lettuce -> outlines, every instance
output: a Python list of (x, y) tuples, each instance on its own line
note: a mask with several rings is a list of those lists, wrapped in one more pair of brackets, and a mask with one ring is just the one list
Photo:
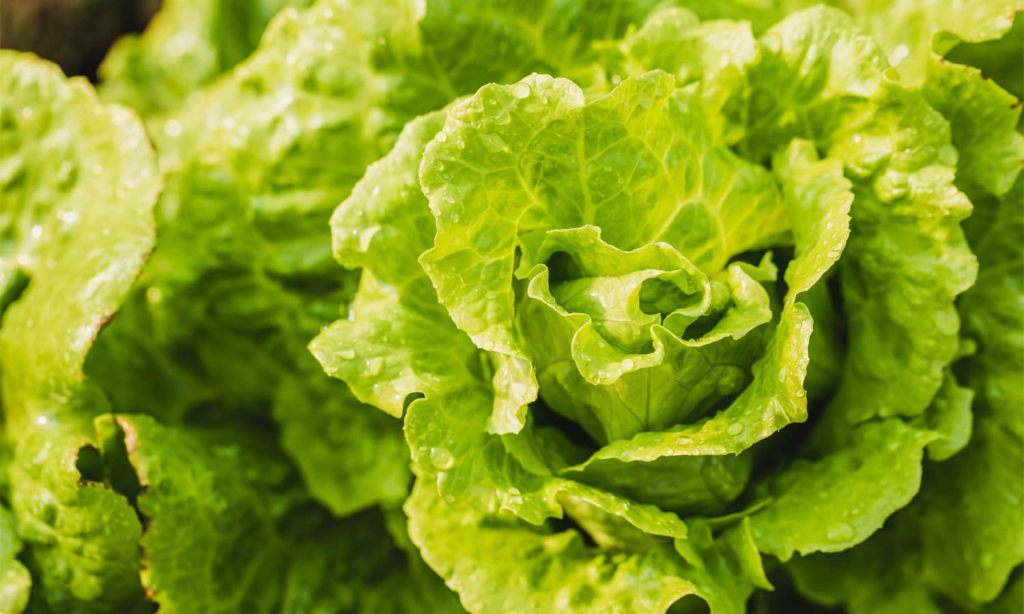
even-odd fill
[(785, 611), (841, 606), (851, 612), (1015, 610), (1024, 555), (1024, 396), (1024, 141), (1013, 54), (1021, 17), (1013, 2), (802, 2), (340, 0), (204, 2), (173, 0), (146, 31), (114, 45), (96, 89), (25, 53), (0, 52), (5, 105), (0, 106), (0, 377), (5, 443), (0, 452), (0, 611), (65, 612), (447, 612)]
[[(606, 92), (586, 92), (567, 80), (536, 75), (510, 85), (490, 85), (407, 127), (392, 151), (372, 167), (334, 214), (335, 257), (363, 274), (350, 310), (310, 346), (328, 372), (348, 382), (359, 399), (404, 419), (417, 484), (406, 506), (412, 539), (471, 611), (533, 611), (546, 601), (570, 610), (657, 611), (694, 594), (716, 611), (742, 610), (750, 591), (767, 585), (759, 562), (713, 570), (714, 553), (735, 561), (758, 561), (754, 549), (796, 567), (806, 555), (847, 551), (870, 538), (921, 490), (924, 453), (955, 468), (988, 446), (978, 431), (971, 439), (972, 390), (959, 387), (949, 370), (963, 353), (957, 300), (975, 281), (978, 262), (960, 225), (972, 211), (970, 178), (1005, 189), (1020, 168), (1015, 118), (1004, 118), (992, 132), (965, 126), (946, 107), (939, 66), (923, 91), (906, 87), (876, 44), (838, 10), (814, 9), (792, 14), (757, 38), (735, 22), (701, 22), (683, 9), (658, 10), (622, 41), (608, 65), (622, 81)], [(988, 554), (1000, 587), (1020, 557), (998, 558), (980, 535), (967, 546)], [(938, 500), (928, 504), (941, 541), (960, 521)], [(816, 352), (837, 357), (831, 381), (813, 381)], [(558, 558), (493, 551), (534, 542)], [(927, 591), (950, 592), (949, 578), (922, 569)], [(656, 592), (615, 574), (662, 578)], [(688, 534), (713, 519), (711, 547)], [(1003, 151), (1001, 166), (981, 162), (974, 150)], [(637, 515), (653, 507), (667, 516), (655, 526)], [(964, 603), (990, 601), (999, 590), (966, 594)], [(611, 552), (623, 558), (612, 572), (577, 570), (601, 569)], [(992, 479), (1008, 502), (1017, 499), (1004, 480)], [(991, 535), (1020, 532), (1009, 517)], [(807, 421), (815, 411), (813, 424), (789, 436), (786, 426)], [(815, 330), (815, 314), (835, 328), (839, 334)], [(688, 525), (668, 532), (661, 523), (677, 519)], [(1006, 454), (1016, 446), (1012, 437), (996, 445)], [(508, 567), (536, 569), (512, 578)]]

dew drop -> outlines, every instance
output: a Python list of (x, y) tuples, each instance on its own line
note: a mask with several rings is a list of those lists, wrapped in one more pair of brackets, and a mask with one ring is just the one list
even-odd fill
[(384, 362), (381, 357), (373, 357), (366, 360), (364, 366), (366, 376), (375, 376), (380, 374), (383, 370)]
[(171, 137), (176, 137), (180, 135), (182, 131), (182, 127), (180, 121), (171, 119), (164, 123), (164, 130), (167, 135)]
[(895, 67), (902, 63), (909, 55), (910, 51), (907, 45), (901, 43), (894, 48), (888, 59), (890, 64)]
[(744, 430), (744, 426), (740, 422), (736, 422), (729, 425), (727, 429), (727, 433), (731, 435), (738, 435)]
[(430, 461), (434, 466), (440, 470), (447, 470), (452, 468), (455, 463), (454, 457), (450, 451), (444, 447), (438, 446), (430, 449), (429, 454)]
[(855, 533), (854, 529), (850, 524), (843, 522), (839, 522), (828, 527), (826, 535), (827, 539), (833, 542), (844, 542), (853, 538)]
[(369, 248), (373, 239), (380, 230), (380, 226), (370, 226), (360, 231), (358, 239), (359, 241), (359, 247), (361, 251), (366, 252)]
[(513, 86), (512, 91), (513, 96), (518, 99), (525, 99), (530, 95), (531, 91), (530, 87), (525, 83), (520, 82)]

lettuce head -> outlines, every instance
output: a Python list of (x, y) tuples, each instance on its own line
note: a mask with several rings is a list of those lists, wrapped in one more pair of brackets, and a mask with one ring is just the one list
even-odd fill
[(1022, 6), (1010, 0), (873, 2), (625, 0), (231, 0), (168, 0), (148, 30), (116, 43), (92, 86), (25, 52), (0, 51), (0, 408), (0, 612), (787, 612), (837, 608), (850, 612), (1015, 612), (1024, 606), (1024, 153), (1021, 113)]

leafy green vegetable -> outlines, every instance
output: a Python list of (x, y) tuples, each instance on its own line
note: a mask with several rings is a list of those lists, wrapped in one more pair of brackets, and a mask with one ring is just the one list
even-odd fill
[[(555, 519), (570, 519), (578, 535), (560, 564), (612, 548), (640, 557), (658, 531), (627, 520), (627, 535), (609, 507), (596, 514), (573, 503), (571, 483), (685, 516), (725, 512), (723, 528), (745, 517), (757, 548), (785, 560), (795, 552), (834, 552), (856, 547), (913, 498), (920, 488), (925, 447), (935, 459), (954, 457), (970, 436), (972, 391), (959, 388), (948, 371), (960, 348), (956, 298), (974, 282), (977, 264), (960, 227), (972, 204), (954, 181), (958, 147), (970, 151), (969, 138), (1013, 143), (1012, 121), (988, 138), (961, 126), (937, 102), (895, 81), (878, 46), (838, 10), (816, 9), (792, 15), (759, 39), (728, 23), (703, 24), (682, 9), (657, 11), (610, 53), (610, 70), (633, 75), (605, 94), (580, 89), (567, 80), (534, 75), (511, 85), (493, 85), (409, 126), (391, 153), (370, 169), (333, 218), (338, 262), (364, 271), (351, 310), (313, 342), (313, 353), (363, 401), (404, 419), (419, 493), (407, 505), (415, 543), (471, 610), (490, 611), (488, 557), (501, 544), (522, 544), (528, 534), (568, 536)], [(815, 391), (818, 419), (805, 442), (780, 460), (772, 441), (785, 425), (806, 420), (813, 317), (804, 293), (826, 321), (846, 320), (841, 335), (819, 336), (816, 347), (843, 362)], [(555, 590), (568, 610), (591, 608), (573, 567), (523, 560), (510, 566), (538, 569), (495, 597), (515, 610), (539, 607), (528, 600)], [(650, 606), (627, 601), (638, 595), (611, 582), (600, 603), (657, 610), (680, 597), (668, 577), (697, 583), (696, 572), (640, 558), (628, 560), (667, 580)], [(724, 61), (704, 50), (735, 41)], [(499, 539), (459, 532), (476, 524)], [(691, 538), (676, 534), (677, 551), (685, 552)], [(716, 603), (713, 592), (696, 592), (714, 608)]]
[(0, 52), (0, 384), (5, 442), (0, 448), (0, 610), (15, 612), (677, 612), (812, 611), (816, 605), (856, 612), (1016, 611), (1020, 607), (1024, 547), (1024, 148), (1017, 77), (1021, 7), (1010, 0), (872, 2), (621, 0), (239, 0), (227, 3), (172, 0), (144, 33), (118, 42), (101, 70), (99, 92), (25, 53)]
[(84, 381), (81, 364), (99, 330), (118, 308), (154, 243), (152, 208), (160, 188), (153, 152), (139, 123), (127, 110), (100, 105), (87, 83), (66, 81), (55, 67), (27, 56), (5, 51), (0, 58), (6, 95), (3, 110), (3, 210), (17, 256), (18, 271), (29, 279), (18, 301), (6, 310), (0, 338), (0, 356), (6, 431), (15, 453), (9, 467), (12, 506), (20, 535), (31, 546), (32, 558), (45, 601), (54, 607), (86, 600), (107, 608), (124, 608), (142, 595), (138, 582), (137, 542), (141, 528), (131, 507), (112, 489), (83, 482), (82, 468), (89, 460), (81, 451), (92, 443), (88, 419), (106, 409), (101, 396)]
[(14, 521), (9, 511), (4, 508), (0, 508), (0, 564), (0, 609), (10, 612), (20, 612), (26, 607), (29, 598), (31, 583), (30, 573), (16, 557), (23, 546), (15, 531)]
[(245, 59), (255, 48), (263, 31), (271, 17), (285, 6), (302, 6), (310, 4), (309, 0), (234, 0), (230, 2), (197, 2), (193, 0), (167, 0), (144, 34), (127, 36), (119, 40), (109, 53), (99, 70), (103, 85), (101, 93), (105, 99), (128, 105), (145, 115), (170, 111), (182, 103), (194, 91)]

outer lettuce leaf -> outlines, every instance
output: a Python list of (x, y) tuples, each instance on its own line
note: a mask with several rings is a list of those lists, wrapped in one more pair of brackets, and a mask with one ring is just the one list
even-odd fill
[(948, 459), (964, 448), (970, 439), (973, 427), (972, 403), (975, 395), (972, 389), (959, 386), (954, 376), (948, 372), (943, 383), (925, 416), (926, 427), (941, 436), (928, 445), (928, 456), (931, 460), (940, 461)]
[[(279, 551), (272, 521), (282, 510), (273, 493), (275, 483), (281, 479), (271, 457), (254, 455), (238, 445), (225, 445), (192, 436), (187, 431), (161, 426), (150, 417), (104, 416), (96, 421), (107, 463), (113, 464), (123, 445), (138, 488), (122, 488), (129, 497), (137, 496), (137, 507), (147, 526), (139, 544), (143, 561), (142, 580), (149, 599), (160, 605), (161, 610), (187, 612), (220, 607), (250, 611), (270, 611), (280, 588)], [(190, 527), (187, 539), (183, 539), (181, 527)]]
[(1024, 98), (1024, 76), (1018, 70), (1017, 52), (1024, 32), (1024, 11), (1018, 11), (1014, 16), (1012, 28), (999, 39), (974, 43), (962, 43), (944, 55), (948, 61), (979, 68), (986, 77), (995, 81), (999, 86), (1018, 98)]
[[(417, 243), (423, 250), (430, 240), (429, 210), (423, 194), (416, 188), (415, 170), (424, 146), (440, 128), (441, 115), (428, 115), (409, 124), (391, 153), (370, 168), (367, 175), (333, 217), (337, 253), (342, 262), (366, 266), (349, 318), (332, 323), (310, 346), (328, 372), (347, 381), (357, 397), (399, 417), (406, 410), (406, 434), (414, 463), (437, 468), (438, 486), (446, 497), (466, 496), (470, 491), (489, 500), (495, 490), (505, 493), (510, 505), (531, 510), (522, 512), (539, 522), (553, 513), (551, 497), (524, 497), (521, 491), (541, 487), (535, 477), (530, 486), (519, 482), (527, 479), (521, 465), (506, 457), (501, 441), (484, 430), (492, 397), (486, 385), (485, 366), (472, 343), (452, 325), (422, 270), (416, 268)], [(361, 238), (350, 230), (363, 223), (374, 230)], [(373, 258), (379, 254), (392, 254), (394, 258)]]
[[(688, 560), (681, 557), (668, 540), (653, 540), (647, 548), (638, 552), (603, 552), (587, 546), (576, 531), (549, 532), (501, 518), (485, 519), (472, 509), (439, 500), (430, 485), (419, 482), (406, 506), (411, 519), (410, 533), (428, 561), (460, 595), (463, 605), (472, 612), (540, 611), (554, 606), (565, 612), (610, 612), (663, 611), (687, 595), (700, 596), (716, 612), (743, 612), (743, 604), (753, 582), (763, 582), (763, 572), (745, 527), (716, 543), (687, 551)], [(722, 579), (736, 584), (721, 584)]]
[(887, 55), (890, 64), (897, 69), (904, 83), (918, 87), (925, 81), (933, 54), (943, 55), (960, 41), (977, 42), (998, 39), (1011, 28), (1015, 12), (1024, 8), (1019, 0), (985, 0), (954, 2), (944, 2), (940, 0), (838, 0), (830, 3), (850, 13), (861, 28), (872, 36)]
[[(909, 611), (936, 614), (944, 611), (923, 581), (921, 573), (921, 556), (916, 505), (912, 505), (887, 521), (886, 526), (867, 541), (847, 551), (827, 555), (819, 554), (792, 558), (786, 566), (800, 592), (815, 602), (828, 606), (844, 605), (851, 614), (865, 614), (873, 612), (895, 613)], [(878, 566), (878, 560), (888, 561), (884, 570)]]
[(1024, 404), (1024, 299), (1021, 277), (1024, 267), (1021, 239), (1024, 235), (1024, 213), (1019, 205), (1024, 195), (1024, 180), (1019, 177), (1016, 185), (1003, 199), (982, 201), (985, 207), (995, 209), (979, 212), (993, 219), (988, 229), (973, 241), (981, 265), (978, 283), (965, 294), (960, 306), (964, 322), (965, 336), (977, 344), (977, 352), (963, 362), (962, 371), (967, 382), (978, 394), (980, 409), (1019, 439), (1024, 437), (1024, 414), (1020, 409)]
[[(923, 491), (923, 541), (926, 555), (925, 572), (937, 590), (965, 604), (991, 601), (998, 596), (1013, 569), (1024, 562), (1024, 485), (1016, 477), (1024, 467), (1024, 280), (1024, 162), (1024, 136), (1012, 130), (1020, 123), (1020, 102), (972, 69), (950, 64), (940, 64), (931, 74), (924, 90), (951, 122), (954, 140), (964, 153), (957, 177), (975, 196), (978, 219), (967, 227), (968, 236), (981, 264), (977, 283), (962, 298), (960, 305), (965, 337), (976, 344), (975, 352), (956, 365), (958, 374), (975, 392), (975, 430), (968, 447), (938, 468)], [(941, 88), (949, 86), (948, 98), (941, 97)], [(990, 161), (989, 165), (978, 165), (979, 157)]]
[(14, 520), (10, 512), (4, 507), (0, 507), (0, 610), (14, 614), (22, 613), (28, 604), (32, 581), (29, 572), (20, 561), (16, 558), (22, 548), (22, 543), (15, 531)]
[[(153, 180), (152, 157), (144, 135), (125, 110), (100, 108), (86, 83), (79, 81), (66, 82), (58, 71), (42, 61), (33, 61), (31, 57), (8, 51), (2, 55), (5, 102), (2, 109), (3, 164), (0, 173), (0, 224), (5, 238), (0, 253), (0, 310), (6, 309), (21, 293), (34, 277), (55, 270), (58, 259), (71, 243), (82, 224), (83, 210), (96, 198), (118, 203), (154, 197), (158, 184)], [(135, 162), (117, 148), (123, 147), (127, 150), (146, 150), (145, 157)], [(130, 257), (126, 247), (124, 270), (138, 266), (141, 256)], [(116, 173), (125, 177), (122, 183), (108, 181), (107, 173)], [(77, 131), (86, 129), (87, 138), (76, 138)], [(90, 118), (99, 115), (98, 124), (90, 125)], [(103, 134), (103, 128), (110, 128), (111, 134)], [(37, 378), (45, 374), (35, 370)]]
[[(1021, 115), (1017, 98), (1004, 90), (991, 80), (984, 79), (978, 69), (945, 61), (937, 61), (930, 64), (923, 92), (930, 105), (942, 114), (950, 122), (952, 141), (959, 154), (956, 180), (958, 185), (976, 201), (985, 193), (998, 197), (1006, 194), (1013, 187), (1024, 161), (1024, 136), (1016, 130)], [(978, 228), (972, 219), (967, 228)], [(984, 211), (977, 211), (975, 217), (983, 217)]]
[(908, 427), (900, 420), (894, 419), (857, 426), (849, 446), (834, 451), (817, 461), (795, 463), (765, 486), (775, 499), (751, 517), (752, 532), (760, 550), (772, 554), (786, 562), (794, 553), (831, 552), (845, 550), (860, 543), (877, 530), (892, 513), (906, 505), (916, 494), (920, 485), (923, 448), (935, 438), (933, 434)]
[(684, 0), (678, 3), (699, 14), (702, 19), (735, 19), (750, 21), (755, 31), (759, 33), (791, 13), (820, 4), (828, 4), (851, 15), (855, 23), (875, 40), (892, 65), (898, 69), (903, 82), (909, 86), (919, 87), (925, 79), (933, 54), (944, 55), (960, 42), (974, 43), (998, 39), (1010, 29), (1016, 15), (1024, 8), (1018, 0), (987, 0), (944, 2), (939, 0), (828, 0), (821, 2), (814, 0), (726, 0), (712, 3)]
[(1024, 135), (1016, 131), (1021, 115), (1020, 102), (972, 68), (945, 62), (933, 66), (924, 90), (932, 104), (950, 119), (954, 142), (962, 153), (957, 179), (972, 196), (977, 210), (964, 226), (971, 244), (978, 256), (980, 267), (977, 283), (961, 298), (960, 309), (964, 322), (964, 336), (977, 345), (972, 355), (957, 365), (958, 372), (977, 393), (979, 408), (1019, 438), (1024, 437), (1024, 378), (1024, 291), (1019, 280), (1024, 270), (1021, 241), (1024, 236), (1024, 216), (1020, 204), (1024, 198), (1024, 182), (1021, 178), (1024, 156)]
[[(136, 503), (147, 527), (140, 543), (143, 560), (142, 580), (148, 597), (166, 612), (188, 612), (218, 609), (252, 612), (371, 611), (391, 601), (382, 594), (393, 583), (412, 583), (409, 594), (429, 597), (440, 609), (452, 605), (436, 578), (423, 577), (415, 561), (396, 549), (378, 513), (364, 513), (343, 521), (334, 520), (292, 487), (295, 479), (274, 452), (237, 430), (227, 434), (164, 426), (146, 416), (106, 415), (97, 420), (107, 464), (125, 455), (133, 475), (116, 481)], [(187, 539), (182, 539), (182, 526), (192, 527)]]
[(125, 36), (115, 43), (98, 71), (102, 82), (101, 94), (105, 100), (126, 104), (145, 116), (171, 111), (196, 90), (242, 61), (256, 46), (264, 29), (272, 16), (285, 6), (301, 6), (309, 4), (309, 0), (235, 0), (231, 2), (207, 2), (200, 0), (170, 0), (165, 2), (143, 34)]
[[(1019, 440), (989, 419), (979, 421), (969, 446), (946, 462), (926, 465), (921, 493), (911, 505), (888, 520), (885, 527), (863, 544), (840, 554), (793, 559), (787, 566), (804, 594), (825, 605), (846, 603), (851, 612), (887, 611), (901, 605), (914, 611), (940, 612), (941, 597), (949, 597), (968, 611), (996, 611), (996, 597), (1005, 605), (1020, 601), (1015, 587), (1006, 587), (1011, 572), (1021, 564), (1024, 544), (1021, 534), (1022, 514), (1020, 506), (1019, 469), (1024, 463)], [(879, 568), (878, 559), (891, 563), (885, 569)]]
[[(963, 297), (959, 306), (964, 320), (964, 335), (976, 345), (975, 351), (956, 365), (957, 371), (976, 393), (974, 432), (966, 449), (937, 468), (923, 489), (922, 538), (925, 554), (924, 571), (936, 590), (964, 604), (989, 602), (998, 596), (1013, 569), (1024, 562), (1024, 486), (1016, 477), (1024, 467), (1024, 326), (1024, 207), (1024, 177), (1021, 173), (1024, 137), (1012, 131), (1020, 116), (1020, 104), (974, 70), (954, 65), (939, 65), (925, 90), (950, 120), (955, 139), (966, 154), (958, 177), (977, 194), (978, 219), (966, 229), (981, 266), (977, 283)], [(941, 98), (939, 88), (952, 81), (948, 99)], [(993, 161), (988, 167), (976, 164), (979, 156)]]
[(365, 178), (331, 218), (336, 254), (343, 264), (353, 267), (365, 267), (349, 318), (335, 322), (310, 346), (328, 373), (346, 381), (359, 399), (400, 418), (407, 398), (416, 394), (440, 394), (470, 385), (474, 378), (475, 348), (451, 324), (416, 259), (430, 243), (432, 228), (427, 202), (419, 190), (415, 170), (425, 144), (440, 130), (442, 115), (432, 114), (410, 122), (389, 154), (370, 167)]
[(138, 578), (137, 541), (141, 528), (129, 503), (110, 488), (90, 482), (88, 455), (80, 451), (93, 442), (88, 421), (106, 408), (103, 401), (84, 379), (82, 364), (93, 341), (125, 297), (154, 243), (153, 206), (160, 186), (154, 156), (140, 123), (123, 108), (100, 105), (93, 91), (83, 82), (65, 80), (55, 67), (28, 56), (7, 52), (0, 56), (6, 102), (3, 125), (4, 210), (33, 220), (36, 250), (25, 262), (24, 273), (30, 276), (28, 287), (5, 315), (0, 340), (6, 434), (15, 451), (10, 466), (11, 501), (19, 532), (29, 547), (33, 572), (39, 575), (38, 602), (63, 610), (133, 611), (142, 599)]
[(283, 381), (279, 386), (272, 410), (275, 417), (281, 425), (281, 446), (295, 461), (311, 494), (324, 503), (337, 515), (342, 516), (378, 503), (397, 505), (406, 497), (411, 476), (408, 470), (408, 451), (401, 433), (391, 419), (356, 400), (346, 387), (338, 383), (310, 377), (305, 379), (297, 377)]
[[(958, 318), (952, 300), (973, 282), (976, 266), (958, 223), (970, 212), (970, 201), (952, 185), (955, 150), (950, 146), (949, 125), (914, 92), (899, 87), (885, 76), (882, 58), (871, 40), (857, 32), (848, 18), (833, 9), (813, 9), (789, 17), (766, 33), (762, 56), (749, 73), (749, 98), (734, 111), (736, 117), (752, 119), (742, 148), (755, 157), (765, 154), (794, 134), (812, 138), (829, 156), (841, 160), (854, 185), (855, 201), (851, 210), (852, 230), (842, 265), (842, 286), (848, 325), (848, 351), (838, 393), (827, 413), (830, 420), (862, 421), (873, 416), (916, 415), (925, 409), (941, 384), (943, 368), (951, 362), (957, 349)], [(788, 85), (781, 93), (774, 84)]]
[[(1021, 398), (1024, 348), (1019, 331), (1022, 265), (1021, 164), (1013, 153), (1019, 150), (1021, 136), (1013, 131), (1021, 112), (1015, 100), (972, 68), (948, 63), (933, 64), (924, 91), (930, 102), (950, 120), (953, 141), (961, 151), (956, 182), (971, 194), (977, 210), (965, 226), (980, 263), (978, 283), (964, 294), (959, 304), (964, 323), (964, 357), (953, 366), (957, 376), (947, 373), (941, 389), (923, 418), (928, 427), (946, 436), (928, 445), (930, 458), (944, 462), (926, 465), (921, 495), (907, 510), (894, 516), (885, 528), (863, 545), (840, 555), (796, 559), (789, 565), (803, 592), (825, 604), (846, 603), (852, 612), (875, 612), (890, 607), (923, 612), (940, 611), (940, 596), (950, 598), (967, 610), (998, 611), (1020, 607), (1019, 585), (1005, 586), (1012, 571), (1024, 560), (1024, 535), (1020, 504), (1024, 497), (1018, 476), (1024, 465), (1021, 455)], [(878, 569), (877, 560), (893, 561), (896, 568)]]
[(953, 458), (936, 467), (922, 491), (922, 539), (925, 556), (924, 573), (936, 590), (966, 604), (989, 602), (998, 596), (1013, 569), (1024, 562), (1024, 511), (1020, 503), (1024, 498), (1024, 488), (1018, 479), (1024, 463), (1024, 443), (993, 420), (978, 420), (969, 446)]

